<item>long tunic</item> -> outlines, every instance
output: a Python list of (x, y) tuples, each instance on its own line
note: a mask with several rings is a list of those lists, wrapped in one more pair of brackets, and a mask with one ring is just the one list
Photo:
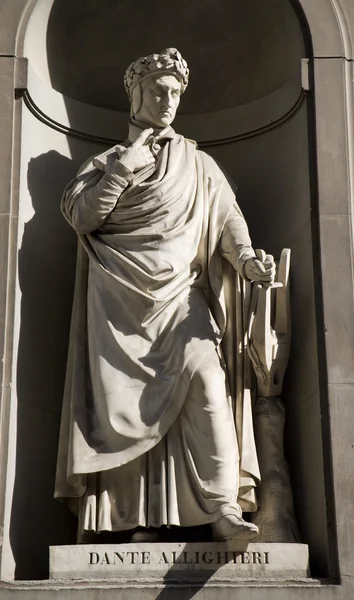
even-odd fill
[[(238, 501), (244, 509), (255, 510), (253, 489), (259, 479), (248, 390), (245, 398), (225, 376), (227, 368), (218, 349), (227, 329), (223, 255), (242, 276), (244, 262), (254, 255), (245, 222), (226, 178), (211, 157), (198, 150), (195, 145), (169, 128), (156, 163), (134, 175), (121, 165), (104, 175), (91, 165), (68, 186), (62, 204), (64, 214), (79, 236), (78, 266), (57, 469), (56, 497), (81, 498), (84, 504), (84, 529), (122, 529), (142, 525), (195, 525), (217, 520), (222, 509), (236, 507)], [(215, 416), (209, 435), (201, 441), (193, 426), (204, 414)], [(212, 442), (221, 430), (231, 450)], [(215, 451), (225, 455), (217, 459), (217, 467), (207, 466)], [(183, 481), (183, 498), (177, 499), (178, 481)], [(202, 443), (190, 450), (193, 437)], [(226, 466), (220, 480), (220, 465)], [(213, 374), (206, 384), (206, 372)], [(233, 390), (234, 402), (228, 400)], [(237, 355), (244, 347), (232, 351)]]

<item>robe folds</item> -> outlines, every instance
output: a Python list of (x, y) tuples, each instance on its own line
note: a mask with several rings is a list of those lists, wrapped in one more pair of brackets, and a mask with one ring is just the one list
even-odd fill
[[(224, 175), (213, 159), (197, 149), (195, 144), (170, 129), (156, 162), (133, 175), (123, 168), (104, 175), (90, 163), (66, 189), (62, 202), (63, 213), (79, 235), (77, 269), (58, 455), (55, 497), (62, 499), (78, 499), (84, 506), (84, 529), (127, 529), (139, 525), (190, 525), (211, 522), (220, 517), (216, 509), (197, 511), (203, 503), (194, 489), (196, 511), (191, 523), (185, 515), (187, 508), (181, 511), (167, 507), (179, 501), (166, 497), (177, 494), (178, 483), (172, 484), (176, 463), (188, 462), (183, 475), (186, 495), (194, 452), (213, 453), (206, 438), (203, 448), (192, 449), (186, 440), (188, 420), (198, 421), (198, 403), (203, 406), (196, 382), (204, 367), (221, 379), (217, 388), (222, 397), (218, 408), (208, 410), (219, 414), (221, 428), (233, 419), (234, 442), (230, 431), (230, 445), (235, 444), (235, 470), (231, 470), (230, 490), (236, 489), (235, 502), (248, 511), (256, 510), (255, 487), (260, 479), (253, 431), (249, 363), (246, 353), (246, 335), (250, 285), (243, 280), (225, 259), (229, 260), (242, 276), (243, 262), (253, 255), (246, 227), (233, 192)], [(220, 250), (225, 224), (232, 212), (240, 222), (242, 234), (229, 249), (226, 237)], [(144, 505), (156, 506), (151, 494), (159, 495), (158, 516), (147, 516), (148, 510)], [(113, 504), (119, 505), (119, 495), (125, 498), (124, 507), (114, 516)], [(130, 498), (136, 514), (126, 516)], [(106, 498), (114, 493), (116, 500)]]

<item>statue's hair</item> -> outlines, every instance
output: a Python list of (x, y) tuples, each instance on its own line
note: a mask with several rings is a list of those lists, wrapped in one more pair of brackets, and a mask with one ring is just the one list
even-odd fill
[(188, 85), (189, 71), (187, 64), (177, 49), (173, 48), (163, 49), (160, 54), (154, 54), (140, 58), (130, 64), (125, 74), (124, 81), (125, 90), (132, 102), (132, 92), (137, 84), (148, 77), (155, 75), (160, 75), (167, 74), (174, 75), (181, 83), (181, 93), (183, 93)]

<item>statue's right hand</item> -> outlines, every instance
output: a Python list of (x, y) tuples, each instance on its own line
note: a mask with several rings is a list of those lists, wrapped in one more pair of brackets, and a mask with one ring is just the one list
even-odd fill
[(153, 132), (153, 128), (148, 128), (142, 132), (136, 140), (127, 148), (122, 151), (118, 160), (122, 164), (127, 168), (133, 172), (138, 171), (146, 166), (155, 162), (155, 159), (147, 143), (152, 136)]

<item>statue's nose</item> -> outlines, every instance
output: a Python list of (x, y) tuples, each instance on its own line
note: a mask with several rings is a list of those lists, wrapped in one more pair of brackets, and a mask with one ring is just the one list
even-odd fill
[(166, 111), (171, 109), (171, 103), (167, 102), (164, 102), (161, 107), (162, 109), (162, 110)]
[(165, 107), (171, 107), (173, 102), (173, 99), (171, 94), (170, 93), (166, 93), (163, 97), (163, 104), (167, 106)]

